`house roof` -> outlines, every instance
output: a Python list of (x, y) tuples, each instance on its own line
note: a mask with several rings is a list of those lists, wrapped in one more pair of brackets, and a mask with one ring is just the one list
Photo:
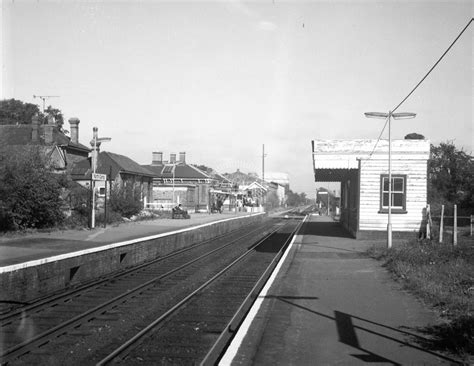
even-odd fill
[[(44, 125), (38, 125), (38, 141), (36, 142), (32, 141), (32, 124), (19, 124), (17, 125), (0, 125), (0, 145), (6, 146), (34, 144), (45, 145), (44, 139), (45, 129)], [(89, 152), (91, 149), (79, 143), (73, 143), (70, 138), (58, 129), (57, 126), (53, 126), (53, 145), (65, 146)]]
[[(161, 178), (165, 178), (172, 179), (173, 175), (175, 179), (189, 179), (193, 180), (202, 179), (211, 179), (211, 177), (207, 174), (195, 167), (184, 163), (180, 163), (176, 164), (167, 164), (145, 165), (141, 165), (146, 169), (153, 172), (157, 176)], [(174, 176), (173, 174), (173, 166), (174, 167)]]
[[(104, 151), (99, 153), (97, 163), (96, 173), (103, 174), (111, 174), (111, 178), (114, 180), (118, 174), (123, 173), (139, 176), (150, 177), (156, 177), (156, 174), (149, 170), (143, 167), (133, 160), (126, 156), (114, 153)], [(87, 159), (78, 162), (72, 170), (72, 174), (75, 179), (82, 177), (85, 179), (90, 179), (91, 173), (90, 161)]]

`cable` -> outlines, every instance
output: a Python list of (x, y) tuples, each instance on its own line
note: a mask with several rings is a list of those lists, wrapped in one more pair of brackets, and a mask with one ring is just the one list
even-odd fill
[(420, 81), (404, 99), (393, 109), (392, 108), (392, 112), (394, 112), (408, 99), (419, 86), (428, 76), (434, 69), (444, 57), (457, 41), (474, 20), (474, 18), (471, 18), (471, 19), (468, 23), (448, 48), (438, 60), (431, 68), (427, 73)]
[(377, 140), (372, 151), (369, 155), (367, 159), (368, 160), (370, 160), (373, 154), (374, 153), (377, 146), (386, 127), (389, 119), (389, 118), (387, 115), (386, 121)]

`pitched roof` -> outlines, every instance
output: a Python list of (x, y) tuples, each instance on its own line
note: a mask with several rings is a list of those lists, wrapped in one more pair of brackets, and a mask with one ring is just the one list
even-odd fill
[[(44, 145), (44, 135), (45, 125), (38, 125), (38, 141), (36, 142), (32, 141), (32, 124), (19, 124), (17, 125), (0, 125), (0, 144), (4, 146), (20, 145), (35, 144)], [(70, 147), (81, 150), (90, 151), (88, 147), (79, 143), (73, 143), (70, 138), (62, 132), (55, 126), (53, 128), (53, 144), (57, 145)]]
[[(104, 151), (99, 153), (96, 172), (100, 174), (111, 174), (111, 178), (115, 179), (119, 173), (124, 173), (132, 175), (150, 177), (156, 177), (155, 173), (143, 167), (130, 158), (119, 154)], [(72, 171), (72, 174), (76, 179), (82, 176), (86, 179), (90, 179), (91, 173), (90, 161), (86, 159), (76, 164)]]
[(174, 167), (174, 179), (211, 179), (211, 177), (207, 174), (195, 167), (184, 163), (179, 163), (175, 165), (171, 164), (144, 165), (141, 166), (151, 171), (161, 178), (173, 178), (173, 165)]

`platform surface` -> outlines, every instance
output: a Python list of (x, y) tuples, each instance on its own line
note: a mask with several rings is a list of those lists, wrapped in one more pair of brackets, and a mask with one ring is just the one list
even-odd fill
[(248, 213), (240, 212), (236, 213), (225, 212), (220, 214), (192, 213), (190, 219), (172, 219), (166, 218), (122, 223), (113, 225), (109, 225), (105, 228), (97, 227), (91, 230), (87, 229), (30, 233), (11, 236), (5, 235), (0, 237), (0, 268), (42, 259), (68, 253), (78, 252), (93, 248), (97, 248), (108, 244), (126, 241), (142, 237), (166, 233), (227, 219), (252, 215)]
[(347, 236), (339, 226), (329, 218), (321, 216), (310, 216), (291, 246), (273, 282), (263, 290), (219, 365), (361, 365), (365, 364), (422, 365), (453, 364), (456, 360), (423, 347), (421, 342), (426, 336), (416, 329), (439, 322), (437, 316), (412, 295), (403, 290), (383, 267), (381, 263), (364, 255), (367, 248), (376, 242), (355, 240)]

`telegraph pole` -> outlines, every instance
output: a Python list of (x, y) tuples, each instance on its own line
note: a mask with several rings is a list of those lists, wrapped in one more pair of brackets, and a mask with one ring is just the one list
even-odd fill
[(51, 98), (58, 97), (60, 96), (56, 96), (50, 95), (52, 96), (47, 96), (33, 95), (33, 98), (38, 98), (42, 99), (43, 103), (43, 108), (42, 112), (44, 113), (45, 109), (45, 100)]

